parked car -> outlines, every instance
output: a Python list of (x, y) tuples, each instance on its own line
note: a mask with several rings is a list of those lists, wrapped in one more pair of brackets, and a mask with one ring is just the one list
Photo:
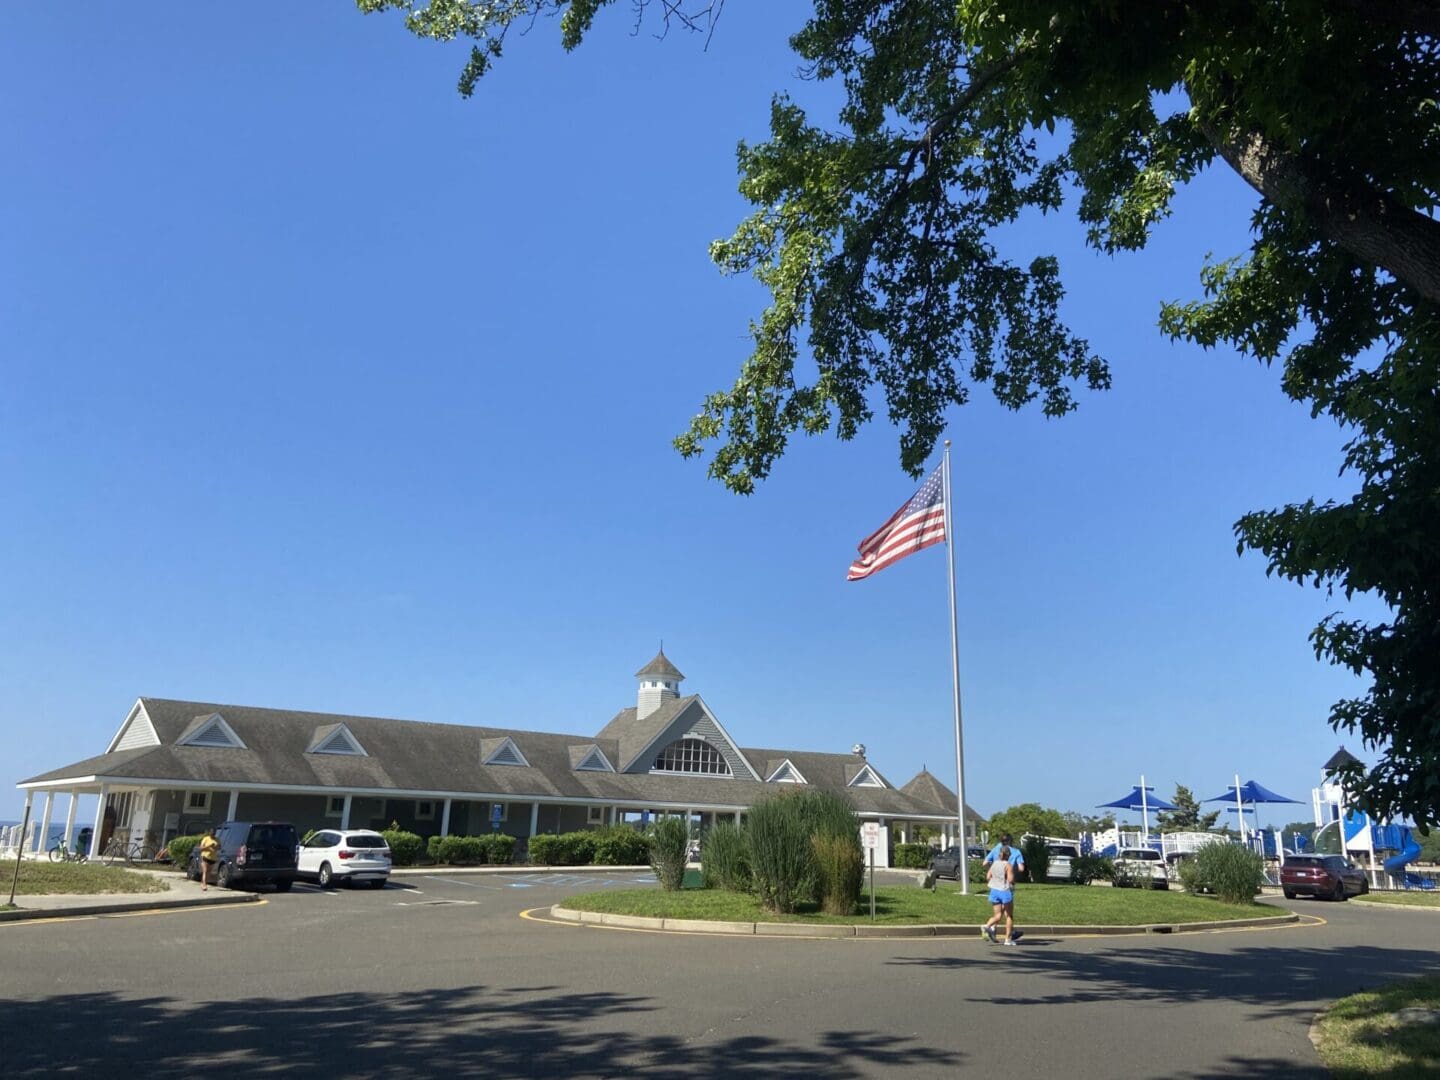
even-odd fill
[(1342, 855), (1291, 855), (1286, 857), (1279, 874), (1283, 895), (1288, 899), (1304, 896), (1342, 901), (1353, 895), (1362, 895), (1369, 892), (1369, 882), (1364, 872), (1350, 864)]
[(1118, 851), (1114, 861), (1117, 885), (1128, 884), (1139, 885), (1148, 878), (1151, 888), (1169, 890), (1169, 879), (1165, 862), (1159, 852), (1148, 848), (1123, 848)]
[(392, 858), (388, 843), (382, 834), (373, 830), (354, 829), (350, 830), (322, 830), (314, 833), (301, 844), (298, 854), (296, 875), (301, 879), (315, 881), (324, 889), (336, 884), (368, 883), (372, 888), (383, 888), (391, 872)]
[(932, 855), (929, 868), (934, 875), (958, 880), (960, 872), (961, 860), (966, 857), (966, 850), (958, 846), (953, 845)]
[(1046, 846), (1050, 859), (1046, 874), (1046, 881), (1070, 882), (1071, 878), (1071, 860), (1079, 858), (1081, 853), (1078, 844), (1050, 842)]
[[(214, 883), (221, 888), (230, 888), (248, 884), (272, 884), (279, 891), (287, 891), (292, 887), (296, 872), (298, 838), (294, 824), (279, 822), (225, 822), (217, 827), (216, 836), (220, 843), (217, 866), (214, 871)], [(198, 843), (191, 853), (186, 875), (192, 880), (200, 880), (200, 847)]]
[(986, 848), (981, 845), (971, 845), (967, 847), (967, 854), (970, 859), (983, 859), (987, 853)]

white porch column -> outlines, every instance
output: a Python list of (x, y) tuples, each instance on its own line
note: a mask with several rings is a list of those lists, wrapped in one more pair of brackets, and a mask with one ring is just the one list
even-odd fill
[(741, 820), (742, 812), (738, 810), (734, 812), (734, 822), (738, 829), (741, 825)]
[(43, 854), (48, 850), (48, 837), (55, 792), (51, 790), (46, 792), (46, 799), (40, 828), (38, 853)]
[(226, 820), (231, 821), (235, 820), (237, 814), (239, 790), (232, 790), (229, 795), (229, 799)]
[(344, 797), (340, 826), (341, 830), (348, 830), (350, 827), (350, 820), (353, 796), (348, 793)]
[(613, 826), (617, 820), (618, 806), (613, 804), (608, 809), (609, 811), (608, 816), (609, 824)]
[(64, 847), (68, 850), (71, 845), (73, 834), (79, 794), (72, 790), (69, 794), (69, 804), (67, 812), (63, 842)]
[[(33, 790), (26, 790), (25, 808), (22, 820), (26, 822), (24, 828), (29, 828), (33, 826), (30, 816), (33, 807), (34, 795)], [(16, 837), (16, 855), (17, 861), (24, 858), (25, 853), (29, 845), (22, 829), (22, 834)]]
[(452, 801), (449, 797), (443, 800), (440, 834), (443, 837), (449, 835), (449, 829)]
[(532, 806), (530, 820), (530, 828), (529, 835), (533, 837), (538, 834), (538, 818), (540, 805), (538, 801), (533, 801)]
[(100, 841), (103, 825), (105, 807), (108, 795), (108, 784), (102, 783), (99, 790), (97, 808), (93, 825), (88, 856), (92, 858), (98, 858), (100, 851)]

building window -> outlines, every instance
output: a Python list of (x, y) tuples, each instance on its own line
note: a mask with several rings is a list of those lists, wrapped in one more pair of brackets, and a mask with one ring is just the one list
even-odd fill
[(327, 802), (326, 817), (342, 818), (344, 814), (345, 796), (328, 796)]
[(186, 793), (186, 812), (208, 813), (211, 808), (211, 791), (191, 791)]
[(727, 776), (732, 775), (728, 764), (720, 751), (701, 738), (682, 738), (669, 744), (657, 756), (652, 767), (653, 772), (695, 773)]
[(605, 808), (602, 806), (588, 806), (587, 823), (593, 825), (604, 824), (604, 812)]
[(433, 800), (418, 800), (416, 804), (415, 816), (417, 820), (433, 820), (435, 815), (435, 804)]

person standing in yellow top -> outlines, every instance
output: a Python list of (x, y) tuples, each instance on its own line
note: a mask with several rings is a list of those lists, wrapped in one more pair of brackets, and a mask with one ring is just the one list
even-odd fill
[(215, 828), (212, 826), (207, 829), (206, 833), (200, 842), (200, 861), (202, 885), (202, 891), (208, 890), (208, 883), (211, 870), (217, 864), (220, 850), (220, 843), (215, 833)]

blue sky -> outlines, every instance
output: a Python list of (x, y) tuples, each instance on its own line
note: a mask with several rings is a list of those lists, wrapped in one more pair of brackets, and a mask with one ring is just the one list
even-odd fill
[[(891, 428), (799, 441), (753, 498), (733, 497), (669, 448), (705, 395), (732, 382), (763, 298), (751, 281), (719, 277), (705, 251), (747, 211), (735, 190), (735, 143), (764, 136), (771, 92), (785, 88), (823, 108), (834, 92), (799, 82), (785, 41), (801, 5), (730, 5), (712, 43), (631, 35), (624, 10), (599, 19), (591, 41), (567, 57), (550, 22), (513, 44), (470, 102), (453, 91), (464, 50), (412, 40), (395, 18), (365, 17), (338, 0), (306, 5), (5, 5), (0, 20), (0, 546), (0, 818), (19, 817), (22, 798), (8, 783), (101, 752), (137, 695), (591, 733), (634, 698), (633, 672), (664, 648), (741, 745), (845, 751), (858, 740), (897, 784), (924, 766), (954, 782), (945, 553), (933, 548), (859, 584), (844, 581), (854, 546), (912, 493)], [(1283, 398), (1276, 373), (1230, 352), (1167, 343), (1154, 326), (1161, 300), (1195, 296), (1202, 257), (1242, 251), (1253, 197), (1233, 176), (1213, 171), (1183, 195), (1149, 251), (1116, 259), (1088, 252), (1070, 215), (1023, 223), (1006, 243), (1061, 256), (1071, 324), (1111, 361), (1115, 386), (1061, 421), (1003, 411), (983, 389), (952, 420), (968, 800), (985, 814), (1024, 800), (1081, 810), (1124, 793), (1142, 772), (1167, 796), (1177, 782), (1217, 795), (1237, 772), (1304, 801), (1340, 739), (1323, 721), (1330, 703), (1361, 685), (1314, 660), (1306, 633), (1342, 600), (1266, 578), (1260, 558), (1236, 556), (1231, 525), (1245, 511), (1347, 490), (1336, 476), (1342, 433)]]

